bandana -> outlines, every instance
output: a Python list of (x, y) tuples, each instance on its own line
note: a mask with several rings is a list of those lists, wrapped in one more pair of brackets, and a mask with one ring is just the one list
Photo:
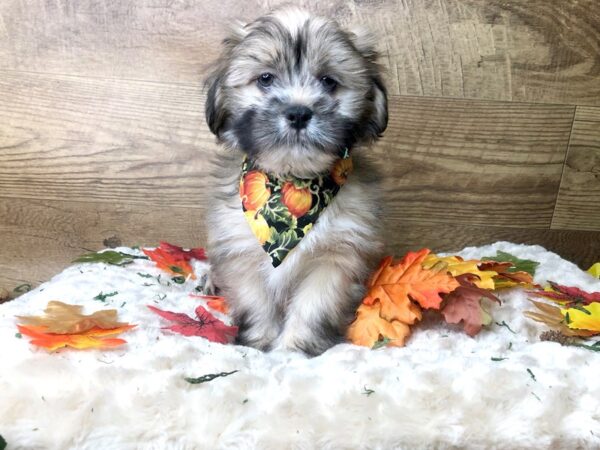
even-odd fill
[(289, 253), (312, 228), (320, 215), (335, 197), (352, 170), (352, 161), (346, 148), (341, 157), (335, 162), (331, 171), (310, 179), (298, 178), (291, 176), (280, 177), (267, 173), (256, 167), (255, 162), (250, 159), (244, 159), (240, 180), (240, 194), (243, 211), (253, 233), (269, 256), (274, 267), (278, 267)]

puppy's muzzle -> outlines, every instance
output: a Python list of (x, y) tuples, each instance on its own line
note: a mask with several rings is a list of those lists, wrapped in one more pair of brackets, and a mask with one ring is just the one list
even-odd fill
[(301, 130), (307, 126), (313, 115), (313, 113), (311, 109), (305, 106), (299, 105), (294, 105), (289, 107), (285, 110), (284, 114), (289, 123), (291, 127), (297, 130)]

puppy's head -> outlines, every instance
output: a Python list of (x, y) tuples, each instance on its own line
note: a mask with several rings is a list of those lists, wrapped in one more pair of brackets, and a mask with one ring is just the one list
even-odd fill
[(381, 80), (374, 44), (368, 34), (343, 31), (336, 23), (324, 19), (312, 17), (304, 11), (286, 9), (268, 15), (238, 29), (224, 41), (224, 50), (207, 82), (206, 118), (211, 131), (228, 146), (242, 150), (266, 170), (281, 173), (291, 172), (301, 177), (326, 170), (342, 149), (377, 139), (387, 126), (387, 105), (386, 92)]

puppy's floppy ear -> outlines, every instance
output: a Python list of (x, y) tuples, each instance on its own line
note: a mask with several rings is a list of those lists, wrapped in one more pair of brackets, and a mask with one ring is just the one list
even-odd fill
[(205, 82), (205, 88), (207, 92), (207, 97), (205, 107), (205, 115), (207, 123), (211, 132), (219, 137), (228, 115), (225, 105), (224, 83), (227, 72), (228, 65), (234, 49), (244, 38), (247, 33), (243, 24), (238, 23), (230, 29), (230, 35), (223, 40), (223, 50), (219, 58), (214, 65), (212, 70)]
[(388, 119), (388, 110), (387, 91), (381, 77), (381, 67), (377, 62), (379, 54), (376, 48), (376, 40), (374, 35), (364, 28), (355, 28), (349, 34), (350, 39), (357, 50), (366, 61), (369, 71), (372, 83), (371, 90), (368, 97), (372, 102), (372, 107), (368, 121), (366, 133), (369, 138), (378, 139), (387, 127)]
[(380, 137), (387, 127), (388, 121), (388, 108), (387, 91), (383, 83), (379, 74), (373, 76), (372, 96), (373, 108), (370, 115), (368, 128), (372, 138), (376, 139)]
[(224, 75), (223, 71), (216, 67), (212, 74), (205, 80), (205, 88), (207, 88), (207, 97), (205, 105), (205, 115), (210, 131), (218, 137), (221, 130), (224, 124), (227, 114), (224, 107), (224, 102), (221, 84)]

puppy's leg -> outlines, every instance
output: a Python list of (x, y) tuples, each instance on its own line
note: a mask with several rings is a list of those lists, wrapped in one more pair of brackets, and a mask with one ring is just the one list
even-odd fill
[(275, 349), (284, 349), (299, 350), (311, 355), (318, 355), (333, 346), (344, 341), (346, 329), (353, 319), (356, 309), (363, 297), (364, 291), (364, 286), (356, 281), (357, 277), (344, 266), (334, 265), (330, 262), (315, 265), (305, 277), (291, 299), (286, 317), (284, 328), (276, 342)]
[(263, 350), (269, 350), (273, 341), (280, 332), (281, 314), (276, 305), (270, 298), (264, 287), (264, 281), (259, 271), (248, 269), (252, 267), (251, 262), (245, 258), (234, 259), (222, 264), (213, 265), (212, 277), (220, 290), (220, 294), (226, 298), (229, 304), (234, 325), (239, 327), (236, 343), (249, 346)]

